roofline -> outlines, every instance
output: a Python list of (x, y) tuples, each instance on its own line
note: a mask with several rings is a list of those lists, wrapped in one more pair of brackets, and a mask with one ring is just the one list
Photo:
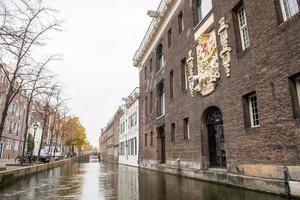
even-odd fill
[(177, 0), (161, 0), (161, 1), (156, 11), (159, 13), (159, 17), (155, 18), (153, 18), (146, 32), (138, 49), (135, 53), (133, 59), (133, 65), (136, 67), (140, 67), (142, 61), (152, 41), (156, 36), (157, 38), (157, 32), (161, 27), (164, 20), (167, 15), (176, 1), (179, 1)]

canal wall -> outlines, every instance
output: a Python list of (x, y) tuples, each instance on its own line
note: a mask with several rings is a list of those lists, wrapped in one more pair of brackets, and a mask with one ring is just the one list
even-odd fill
[(44, 164), (40, 164), (24, 167), (19, 168), (11, 170), (4, 171), (0, 172), (0, 188), (1, 188), (5, 185), (13, 182), (17, 180), (33, 174), (36, 173), (43, 171), (44, 171), (58, 167), (59, 167), (63, 166), (72, 162), (83, 162), (88, 161), (88, 156), (79, 156), (81, 157), (76, 157), (53, 162)]
[[(206, 170), (202, 170), (198, 168), (185, 168), (184, 164), (179, 162), (175, 165), (163, 164), (158, 164), (154, 162), (150, 162), (146, 162), (140, 163), (140, 168), (148, 169), (162, 172), (206, 181), (229, 185), (243, 188), (258, 191), (277, 194), (282, 195), (288, 195), (289, 191), (292, 196), (300, 198), (300, 166), (288, 166), (258, 165), (257, 164), (251, 165), (247, 165), (243, 166), (243, 174), (228, 173), (226, 169), (214, 168), (210, 168)], [(285, 168), (287, 171), (287, 179), (285, 179), (284, 174)]]

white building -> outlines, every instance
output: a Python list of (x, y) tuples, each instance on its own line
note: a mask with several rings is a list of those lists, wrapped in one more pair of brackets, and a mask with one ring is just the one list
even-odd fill
[(126, 103), (122, 106), (123, 112), (124, 110), (123, 114), (120, 119), (120, 127), (119, 148), (119, 163), (122, 164), (134, 166), (138, 166), (139, 144), (139, 97), (140, 93), (139, 92), (139, 88), (135, 88), (131, 94), (126, 98), (124, 99)]

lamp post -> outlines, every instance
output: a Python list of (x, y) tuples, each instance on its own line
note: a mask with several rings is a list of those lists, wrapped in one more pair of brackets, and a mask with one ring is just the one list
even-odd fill
[(35, 146), (35, 141), (36, 131), (39, 126), (36, 122), (33, 124), (34, 134), (33, 138), (34, 144)]

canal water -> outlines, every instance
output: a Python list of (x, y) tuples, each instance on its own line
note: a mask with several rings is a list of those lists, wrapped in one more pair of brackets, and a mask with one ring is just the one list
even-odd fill
[(58, 200), (62, 199), (79, 200), (109, 200), (113, 199), (126, 200), (284, 200), (278, 196), (231, 187), (215, 184), (200, 181), (156, 172), (147, 170), (140, 170), (137, 168), (120, 165), (107, 164), (93, 162), (95, 163), (76, 163), (36, 174), (7, 186), (0, 191), (0, 200), (38, 200), (51, 199)]

